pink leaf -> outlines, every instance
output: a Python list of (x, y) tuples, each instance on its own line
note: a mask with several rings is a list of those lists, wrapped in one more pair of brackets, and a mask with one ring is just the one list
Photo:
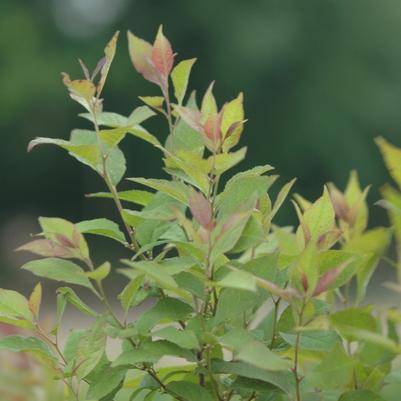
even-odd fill
[(162, 26), (160, 26), (153, 46), (151, 59), (154, 65), (157, 70), (164, 78), (168, 77), (172, 69), (174, 61), (174, 56), (172, 48), (170, 43), (168, 39), (164, 35)]
[(208, 200), (204, 196), (204, 195), (199, 192), (194, 190), (191, 195), (189, 199), (189, 206), (192, 214), (195, 219), (201, 226), (210, 231), (214, 227), (212, 209), (210, 204)]

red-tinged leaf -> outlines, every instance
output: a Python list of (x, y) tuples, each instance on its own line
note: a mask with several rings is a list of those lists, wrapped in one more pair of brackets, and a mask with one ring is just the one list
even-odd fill
[(306, 292), (307, 292), (309, 287), (308, 280), (308, 279), (305, 273), (303, 272), (302, 271), (301, 278), (301, 282), (302, 286), (305, 291)]
[(215, 149), (220, 142), (221, 138), (221, 126), (222, 114), (221, 112), (217, 114), (210, 116), (207, 120), (204, 126), (204, 132), (206, 136), (213, 144)]
[(168, 39), (164, 35), (162, 26), (160, 26), (153, 46), (152, 53), (152, 60), (154, 65), (157, 70), (164, 78), (168, 77), (172, 69), (174, 61), (174, 56), (172, 48), (170, 43)]
[(145, 79), (158, 85), (162, 84), (160, 75), (154, 65), (152, 59), (152, 55), (153, 49), (152, 45), (148, 42), (135, 36), (135, 35), (128, 31), (128, 38), (129, 52), (131, 60), (135, 68), (139, 73), (143, 75)]
[(349, 208), (346, 201), (345, 197), (334, 185), (330, 185), (329, 188), (329, 192), (332, 204), (337, 218), (344, 220), (348, 219), (349, 212)]
[(334, 283), (337, 278), (342, 272), (351, 262), (354, 259), (350, 259), (339, 266), (335, 268), (328, 270), (319, 280), (316, 286), (314, 291), (313, 296), (317, 296), (324, 292), (328, 290), (330, 286)]
[(56, 233), (55, 236), (56, 239), (59, 244), (64, 247), (69, 248), (75, 248), (76, 246), (69, 238), (62, 234)]
[(71, 252), (67, 249), (51, 240), (45, 239), (39, 239), (30, 242), (24, 245), (23, 245), (16, 249), (18, 251), (27, 251), (31, 252), (40, 256), (49, 257), (58, 257), (62, 258), (71, 257)]
[(176, 107), (176, 109), (179, 115), (184, 121), (185, 123), (193, 129), (198, 132), (203, 132), (203, 127), (200, 121), (201, 119), (201, 114), (199, 111), (191, 109), (187, 107), (179, 106), (181, 107)]
[(199, 192), (194, 190), (191, 195), (189, 199), (189, 206), (192, 214), (195, 219), (201, 226), (210, 231), (214, 227), (213, 220), (213, 216), (212, 209), (210, 203), (204, 196), (204, 195)]

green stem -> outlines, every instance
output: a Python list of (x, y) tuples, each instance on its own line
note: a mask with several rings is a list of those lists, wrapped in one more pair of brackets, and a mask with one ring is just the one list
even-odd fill
[[(301, 332), (298, 332), (296, 336), (295, 350), (294, 359), (294, 363), (292, 371), (293, 371), (295, 383), (296, 393), (296, 401), (301, 401), (301, 397), (300, 384), (302, 380), (302, 379), (299, 374), (299, 353), (301, 336)], [(306, 305), (306, 301), (304, 299), (299, 313), (299, 321), (298, 325), (302, 327), (303, 321), (303, 316)]]
[(281, 298), (279, 298), (276, 300), (273, 299), (274, 307), (273, 323), (272, 332), (272, 336), (270, 345), (270, 349), (273, 349), (275, 340), (276, 338), (277, 327), (278, 319), (278, 311), (281, 300)]

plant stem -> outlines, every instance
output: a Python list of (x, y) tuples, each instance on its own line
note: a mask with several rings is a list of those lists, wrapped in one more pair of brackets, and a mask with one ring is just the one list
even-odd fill
[[(296, 401), (301, 401), (300, 382), (301, 384), (302, 379), (299, 374), (299, 352), (300, 346), (301, 332), (298, 332), (296, 336), (295, 350), (294, 359), (294, 363), (292, 371), (293, 371), (295, 381), (296, 395)], [(299, 312), (299, 321), (298, 325), (302, 327), (303, 321), (303, 316), (306, 304), (306, 302), (304, 298), (301, 308)]]
[(273, 297), (272, 298), (274, 305), (273, 325), (272, 330), (272, 336), (270, 345), (270, 349), (272, 349), (273, 348), (276, 337), (277, 326), (278, 320), (278, 311), (281, 300), (281, 298), (279, 298), (276, 300), (275, 301)]
[[(95, 129), (98, 146), (101, 153), (102, 163), (102, 167), (103, 171), (101, 175), (105, 182), (107, 187), (110, 192), (112, 196), (123, 224), (131, 243), (130, 246), (134, 251), (138, 252), (141, 249), (135, 237), (135, 234), (131, 227), (128, 225), (124, 218), (124, 214), (123, 207), (120, 200), (116, 187), (112, 182), (109, 176), (106, 163), (107, 161), (108, 155), (104, 153), (104, 150), (100, 138), (99, 131), (99, 126), (97, 121), (96, 112), (92, 110), (93, 123)], [(146, 255), (140, 254), (141, 259), (146, 260)]]

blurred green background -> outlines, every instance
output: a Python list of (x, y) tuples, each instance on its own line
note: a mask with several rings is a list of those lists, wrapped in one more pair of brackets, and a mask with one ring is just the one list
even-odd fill
[[(211, 80), (216, 80), (215, 92), (221, 104), (243, 90), (248, 121), (242, 144), (248, 144), (248, 158), (241, 166), (246, 167), (267, 162), (275, 166), (283, 182), (295, 176), (299, 178), (295, 189), (308, 197), (318, 197), (324, 182), (333, 181), (343, 188), (350, 169), (357, 169), (364, 185), (373, 184), (369, 199), (371, 204), (379, 198), (378, 189), (388, 178), (373, 139), (378, 133), (401, 146), (401, 2), (397, 0), (206, 0), (198, 1), (154, 0), (0, 0), (0, 128), (1, 132), (0, 153), (1, 206), (0, 211), (0, 276), (4, 287), (30, 285), (33, 278), (17, 272), (18, 267), (27, 256), (14, 253), (12, 249), (28, 240), (29, 234), (37, 232), (36, 217), (40, 215), (65, 217), (74, 221), (102, 216), (115, 217), (111, 203), (84, 199), (83, 193), (104, 189), (95, 176), (82, 168), (62, 151), (51, 147), (42, 147), (27, 156), (26, 145), (34, 136), (67, 137), (72, 128), (86, 126), (86, 122), (75, 115), (81, 111), (69, 98), (60, 80), (60, 71), (68, 71), (75, 78), (81, 73), (76, 58), (81, 57), (92, 69), (102, 55), (103, 47), (115, 30), (122, 30), (118, 51), (105, 91), (105, 110), (127, 114), (140, 103), (137, 96), (157, 94), (157, 88), (143, 80), (134, 70), (129, 60), (125, 35), (127, 29), (148, 40), (153, 40), (157, 27), (161, 22), (179, 58), (199, 57), (193, 73), (192, 87), (203, 93)], [(160, 177), (158, 154), (149, 147), (131, 138), (122, 146), (129, 159), (128, 176)], [(295, 218), (288, 202), (280, 219), (286, 224)], [(384, 225), (385, 214), (376, 207), (373, 211), (373, 222)], [(151, 124), (152, 131), (162, 138), (166, 135), (165, 125)]]

